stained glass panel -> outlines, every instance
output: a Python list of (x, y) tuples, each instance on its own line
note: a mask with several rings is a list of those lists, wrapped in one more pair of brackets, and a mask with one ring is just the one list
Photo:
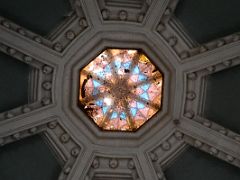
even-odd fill
[(154, 66), (143, 52), (139, 50), (119, 49), (107, 49), (98, 56), (84, 68), (80, 72), (80, 83), (79, 98), (80, 104), (87, 113), (94, 121), (98, 126), (105, 130), (131, 131), (135, 131), (147, 121), (155, 114), (156, 114), (161, 107), (163, 77), (159, 70)]

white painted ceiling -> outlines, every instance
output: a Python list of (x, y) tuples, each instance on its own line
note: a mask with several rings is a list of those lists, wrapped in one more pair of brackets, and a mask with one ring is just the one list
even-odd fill
[[(239, 179), (240, 155), (240, 128), (238, 119), (239, 79), (240, 50), (239, 17), (239, 11), (232, 10), (240, 5), (237, 0), (224, 1), (156, 0), (68, 0), (35, 1), (29, 0), (18, 2), (0, 0), (0, 63), (2, 75), (0, 79), (1, 84), (0, 121), (0, 158), (9, 156), (7, 147), (15, 143), (23, 141), (37, 134), (41, 135), (57, 161), (53, 158), (49, 163), (49, 167), (55, 168), (54, 177), (59, 179), (84, 180), (106, 180), (111, 179), (122, 180), (193, 179)], [(78, 106), (79, 70), (87, 64), (103, 50), (108, 47), (117, 48), (131, 48), (142, 49), (163, 73), (164, 77), (163, 105), (161, 110), (147, 123), (137, 131), (132, 133), (120, 132), (105, 132), (98, 128)], [(21, 180), (19, 176), (8, 176), (12, 173), (6, 170), (3, 163), (0, 167), (4, 173), (1, 178), (8, 179), (14, 178)], [(32, 147), (33, 140), (26, 143)], [(219, 172), (214, 171), (212, 167), (219, 168)], [(15, 158), (21, 162), (25, 159)], [(16, 150), (18, 145), (11, 148)], [(43, 157), (51, 159), (49, 155)], [(32, 175), (24, 179), (31, 179)], [(60, 165), (51, 165), (58, 162)], [(30, 159), (35, 157), (28, 155)], [(200, 169), (204, 169), (205, 175)]]

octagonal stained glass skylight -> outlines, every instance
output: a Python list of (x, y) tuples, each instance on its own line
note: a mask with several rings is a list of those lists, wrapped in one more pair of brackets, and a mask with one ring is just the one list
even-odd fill
[(163, 78), (162, 73), (152, 64), (148, 58), (142, 51), (133, 49), (106, 49), (80, 71), (79, 103), (82, 108), (93, 121), (103, 130), (122, 131), (135, 131), (148, 121), (155, 114), (161, 109)]

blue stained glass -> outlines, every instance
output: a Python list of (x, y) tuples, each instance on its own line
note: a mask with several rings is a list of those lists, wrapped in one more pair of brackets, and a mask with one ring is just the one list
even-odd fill
[(147, 80), (147, 77), (144, 75), (139, 75), (138, 80), (139, 78), (139, 81)]
[(115, 66), (117, 70), (119, 70), (121, 66), (121, 62), (119, 61), (115, 61), (114, 64), (115, 62)]
[(118, 117), (118, 113), (117, 112), (113, 112), (111, 116), (111, 119), (114, 119)]
[(110, 65), (107, 65), (104, 70), (106, 73), (111, 73), (111, 69)]
[(151, 84), (145, 84), (141, 86), (141, 90), (142, 88), (145, 92), (146, 91), (149, 89), (150, 85)]
[(102, 85), (98, 82), (94, 80), (93, 79), (93, 83), (94, 87), (98, 87)]
[(105, 106), (105, 107), (102, 108), (103, 113), (106, 114), (106, 113), (108, 109), (109, 108)]
[(102, 71), (100, 71), (96, 73), (98, 77), (103, 78), (104, 78), (104, 72)]
[(97, 100), (96, 103), (96, 105), (101, 106), (103, 105), (103, 101), (101, 100)]
[(137, 102), (137, 106), (139, 109), (143, 109), (145, 106), (143, 103)]
[(127, 62), (123, 64), (123, 66), (125, 69), (129, 69), (131, 65), (131, 62)]
[(131, 108), (130, 110), (133, 117), (136, 116), (137, 110), (136, 108)]
[(148, 100), (149, 100), (148, 94), (145, 92), (144, 93), (140, 95), (140, 97), (145, 99)]
[(95, 88), (94, 87), (93, 94), (94, 95), (95, 95), (99, 94), (99, 90)]
[(138, 66), (135, 66), (133, 70), (133, 74), (139, 74), (140, 70), (139, 70)]
[(125, 112), (121, 112), (120, 117), (122, 119), (126, 120), (126, 113)]

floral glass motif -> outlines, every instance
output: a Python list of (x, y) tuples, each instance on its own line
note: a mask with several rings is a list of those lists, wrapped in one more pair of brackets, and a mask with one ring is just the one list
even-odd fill
[(93, 119), (96, 124), (104, 130), (131, 131), (135, 131), (153, 116), (161, 107), (162, 92), (163, 78), (160, 72), (140, 50), (126, 49), (108, 49), (104, 51), (80, 71), (80, 89), (79, 96), (80, 104), (86, 111), (89, 116)]

